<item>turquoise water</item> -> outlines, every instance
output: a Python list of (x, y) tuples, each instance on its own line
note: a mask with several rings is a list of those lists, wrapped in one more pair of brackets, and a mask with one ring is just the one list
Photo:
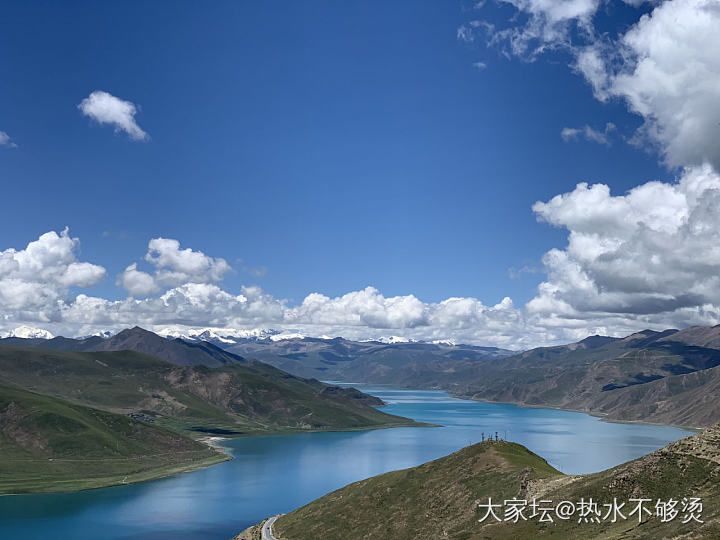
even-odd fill
[(499, 432), (510, 440), (524, 444), (565, 473), (584, 473), (602, 470), (648, 453), (691, 433), (670, 427), (607, 423), (583, 414), (544, 409), (528, 409), (509, 405), (472, 402), (455, 399), (442, 392), (396, 390), (366, 387), (362, 389), (380, 397), (389, 404), (384, 410), (421, 421), (443, 424), (442, 428), (402, 428), (360, 432), (338, 432), (244, 438), (224, 442), (236, 459), (202, 470), (146, 483), (67, 494), (11, 496), (0, 497), (0, 539), (107, 540), (225, 540), (267, 516), (289, 511), (348, 483), (387, 471), (416, 465), (445, 455), (480, 440), (482, 432)]

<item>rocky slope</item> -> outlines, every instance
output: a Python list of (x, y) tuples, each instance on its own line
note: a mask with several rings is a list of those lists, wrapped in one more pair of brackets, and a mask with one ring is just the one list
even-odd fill
[(0, 346), (0, 382), (84, 405), (124, 414), (190, 433), (216, 433), (235, 435), (263, 432), (327, 430), (332, 429), (363, 429), (415, 424), (410, 420), (386, 414), (376, 408), (382, 401), (352, 389), (344, 389), (293, 376), (265, 364), (250, 361), (213, 368), (202, 365), (178, 366), (146, 354), (130, 351), (102, 352), (79, 352)]
[(644, 331), (620, 340), (587, 340), (567, 346), (535, 349), (505, 359), (500, 362), (483, 364), (482, 373), (445, 385), (448, 390), (461, 397), (480, 400), (515, 403), (532, 406), (547, 406), (588, 412), (615, 420), (651, 422), (696, 427), (702, 427), (720, 421), (720, 409), (714, 406), (720, 387), (720, 349), (695, 345), (702, 333), (705, 345), (714, 343), (712, 335), (720, 335), (720, 327), (710, 329), (660, 332)]

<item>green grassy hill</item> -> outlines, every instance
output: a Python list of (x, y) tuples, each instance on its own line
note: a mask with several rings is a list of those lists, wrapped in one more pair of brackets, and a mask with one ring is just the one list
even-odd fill
[(374, 408), (382, 401), (353, 390), (329, 386), (314, 380), (301, 379), (259, 362), (249, 362), (213, 368), (201, 365), (177, 366), (146, 354), (130, 351), (96, 352), (80, 352), (1, 346), (0, 351), (0, 384), (11, 385), (88, 406), (122, 414), (132, 414), (139, 418), (188, 433), (221, 433), (232, 435), (288, 431), (303, 431), (341, 429), (364, 429), (416, 424), (411, 420), (386, 414)]
[[(363, 540), (379, 538), (386, 540), (419, 540), (532, 539), (536, 538), (571, 539), (583, 538), (602, 539), (720, 538), (720, 426), (714, 426), (700, 434), (681, 440), (647, 456), (599, 473), (581, 476), (566, 476), (553, 469), (541, 458), (520, 445), (501, 441), (476, 444), (443, 458), (409, 469), (392, 472), (348, 485), (278, 519), (273, 528), (275, 535), (284, 540)], [(632, 507), (631, 498), (645, 498), (653, 500), (648, 505), (655, 512), (655, 501), (691, 497), (701, 498), (704, 508), (700, 517), (705, 523), (682, 523), (683, 512), (674, 520), (663, 524), (658, 517), (645, 517), (642, 523), (634, 516), (611, 523), (609, 518), (599, 523), (578, 522), (578, 514), (567, 520), (555, 518), (553, 523), (540, 523), (539, 518), (500, 523), (492, 518), (479, 522), (486, 512), (478, 503), (487, 504), (489, 496), (495, 502), (512, 499), (578, 502), (592, 498), (598, 505), (601, 516), (608, 510), (603, 504), (613, 502), (613, 498), (626, 503), (622, 511), (626, 517)], [(244, 532), (249, 539), (254, 530)], [(528, 517), (532, 514), (528, 508), (524, 513)], [(502, 509), (496, 511), (504, 518)]]
[(173, 432), (120, 415), (68, 403), (59, 399), (16, 388), (0, 385), (0, 493), (14, 493), (68, 491), (141, 481), (218, 463), (230, 458), (203, 444)]
[(364, 538), (416, 540), (420, 538), (468, 538), (479, 529), (475, 501), (489, 495), (500, 498), (511, 498), (523, 491), (531, 480), (555, 477), (561, 475), (541, 458), (520, 445), (508, 442), (477, 444), (445, 457), (414, 468), (388, 473), (349, 485), (279, 519), (273, 528), (280, 538), (298, 540), (322, 538), (326, 540)]

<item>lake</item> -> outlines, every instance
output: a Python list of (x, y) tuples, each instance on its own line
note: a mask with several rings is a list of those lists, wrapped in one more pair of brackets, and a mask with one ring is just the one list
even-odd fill
[(348, 483), (384, 472), (416, 465), (443, 456), (480, 440), (482, 432), (495, 434), (525, 445), (565, 473), (595, 472), (641, 456), (692, 433), (681, 429), (635, 424), (608, 423), (581, 413), (458, 400), (440, 391), (399, 390), (355, 385), (389, 403), (383, 410), (420, 421), (441, 424), (439, 428), (401, 428), (359, 432), (339, 432), (253, 437), (230, 440), (223, 443), (236, 459), (202, 470), (145, 483), (67, 494), (10, 496), (0, 497), (0, 538), (14, 539), (95, 540), (227, 540), (245, 528), (271, 515), (289, 511)]

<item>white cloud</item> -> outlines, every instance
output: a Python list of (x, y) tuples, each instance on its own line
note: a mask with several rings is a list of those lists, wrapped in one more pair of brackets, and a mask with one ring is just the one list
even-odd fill
[(561, 130), (561, 137), (566, 142), (577, 140), (582, 138), (588, 141), (593, 142), (607, 146), (611, 145), (610, 135), (616, 128), (613, 123), (608, 122), (602, 132), (587, 125), (581, 128), (574, 128), (566, 127)]
[(89, 287), (100, 281), (105, 275), (105, 269), (101, 266), (77, 261), (76, 254), (80, 240), (69, 236), (68, 228), (58, 234), (52, 231), (44, 234), (21, 250), (9, 249), (0, 252), (0, 303), (6, 317), (20, 311), (29, 310), (37, 310), (41, 318), (48, 318), (56, 308), (56, 304), (68, 291), (70, 287)]
[(11, 148), (16, 148), (18, 144), (15, 144), (7, 133), (3, 131), (0, 131), (0, 146), (3, 146)]
[(699, 165), (708, 161), (720, 170), (720, 100), (720, 32), (720, 4), (715, 0), (670, 0), (656, 7), (650, 15), (644, 17), (621, 38), (622, 53), (625, 61), (615, 70), (610, 63), (606, 93), (625, 99), (631, 110), (642, 116), (645, 121), (641, 134), (643, 138), (658, 146), (667, 163), (672, 166)]
[(129, 265), (118, 278), (117, 283), (134, 296), (145, 296), (156, 293), (168, 288), (190, 283), (211, 283), (220, 281), (231, 268), (224, 259), (210, 257), (201, 252), (187, 248), (181, 250), (179, 241), (173, 239), (159, 238), (150, 239), (145, 260), (156, 268), (153, 274), (138, 270), (136, 263)]
[(94, 91), (77, 106), (84, 115), (89, 117), (101, 124), (109, 124), (115, 127), (115, 132), (124, 131), (131, 139), (139, 141), (145, 141), (149, 140), (149, 135), (144, 131), (140, 127), (135, 120), (135, 116), (138, 110), (137, 106), (132, 102), (123, 100), (103, 91)]
[(127, 267), (117, 280), (117, 284), (124, 288), (131, 296), (148, 296), (156, 293), (160, 291), (160, 287), (156, 283), (154, 277), (148, 273), (137, 270), (137, 263), (133, 263)]
[(569, 230), (569, 241), (566, 250), (553, 249), (544, 256), (548, 279), (539, 286), (539, 294), (527, 306), (529, 313), (551, 315), (559, 318), (588, 320), (607, 317), (624, 318), (628, 321), (673, 321), (677, 327), (701, 319), (707, 324), (717, 324), (720, 311), (720, 249), (717, 240), (720, 230), (720, 176), (707, 165), (687, 169), (677, 183), (648, 182), (633, 189), (625, 195), (613, 196), (606, 185), (579, 184), (573, 192), (557, 196), (545, 203), (537, 202), (533, 208), (540, 219)]
[[(473, 30), (481, 29), (488, 37), (488, 44), (501, 46), (506, 54), (519, 56), (531, 60), (549, 50), (571, 48), (573, 35), (577, 33), (589, 37), (595, 35), (592, 20), (603, 0), (498, 0), (516, 8), (521, 17), (512, 18), (510, 26), (499, 29), (493, 24), (483, 21), (476, 21), (470, 26), (462, 25), (458, 31), (458, 37), (462, 32), (464, 41), (472, 41), (476, 38)], [(522, 20), (521, 24), (516, 22)]]
[(376, 328), (411, 328), (427, 325), (426, 306), (413, 295), (385, 298), (376, 288), (368, 287), (363, 290), (348, 293), (340, 297), (330, 298), (319, 293), (313, 293), (307, 296), (300, 306), (289, 311), (286, 320), (291, 323), (350, 326), (368, 326)]
[[(720, 323), (720, 249), (716, 244), (720, 223), (716, 209), (720, 202), (720, 177), (708, 166), (688, 169), (677, 183), (648, 182), (623, 195), (612, 195), (607, 186), (581, 184), (573, 191), (533, 206), (540, 220), (569, 229), (568, 247), (549, 251), (544, 258), (547, 277), (527, 306), (517, 308), (509, 297), (492, 306), (472, 297), (449, 298), (438, 302), (424, 302), (413, 295), (387, 297), (372, 286), (335, 297), (312, 292), (298, 306), (291, 306), (256, 287), (244, 287), (235, 295), (210, 281), (223, 277), (223, 261), (180, 246), (176, 241), (152, 239), (147, 258), (156, 268), (155, 274), (140, 271), (132, 263), (118, 279), (133, 297), (111, 300), (81, 294), (68, 298), (70, 287), (89, 287), (105, 275), (104, 268), (76, 259), (78, 241), (67, 234), (46, 233), (20, 251), (10, 249), (0, 252), (0, 302), (5, 309), (0, 316), (0, 331), (9, 331), (21, 324), (46, 329), (57, 335), (86, 335), (105, 330), (116, 330), (138, 324), (157, 330), (167, 327), (270, 328), (309, 335), (339, 335), (353, 339), (365, 339), (394, 334), (417, 340), (451, 339), (459, 343), (472, 343), (519, 348), (573, 341), (597, 332), (620, 335), (648, 327), (661, 328)], [(145, 297), (162, 291), (157, 279), (166, 269), (176, 280), (181, 273), (187, 280), (156, 296)]]
[[(593, 25), (594, 16), (605, 2), (598, 0), (499, 0), (515, 7), (517, 12), (505, 29), (481, 20), (461, 27), (465, 41), (475, 40), (475, 31), (482, 30), (488, 35), (488, 44), (499, 46), (506, 55), (532, 61), (547, 50), (562, 50), (569, 54), (573, 68), (585, 77), (599, 100), (620, 99), (645, 121), (631, 142), (656, 149), (670, 167), (676, 168), (701, 165), (708, 162), (720, 170), (720, 108), (720, 34), (720, 6), (717, 0), (670, 0), (660, 1), (624, 0), (635, 7), (646, 3), (654, 6), (651, 12), (643, 15), (624, 33), (614, 37), (605, 32), (598, 32)], [(601, 132), (590, 133), (584, 128), (568, 128), (567, 136), (595, 136), (596, 142), (605, 143)]]
[(465, 25), (461, 25), (457, 30), (456, 36), (458, 40), (463, 41), (467, 43), (470, 43), (474, 41), (474, 36), (473, 32), (471, 28)]

